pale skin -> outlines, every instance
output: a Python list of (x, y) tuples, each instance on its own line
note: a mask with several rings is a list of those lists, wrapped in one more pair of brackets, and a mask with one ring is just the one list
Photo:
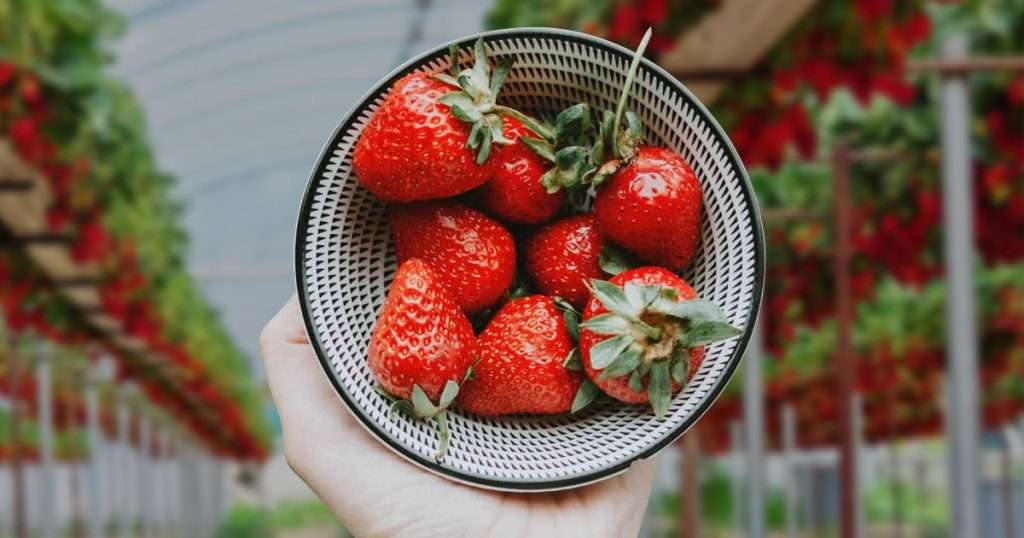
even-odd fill
[(286, 460), (295, 472), (305, 481), (356, 537), (476, 537), (503, 536), (614, 537), (636, 536), (647, 503), (654, 474), (653, 460), (637, 462), (628, 472), (591, 486), (558, 493), (518, 494), (492, 492), (451, 482), (407, 463), (368, 434), (350, 414), (326, 378), (306, 335), (295, 295), (266, 326), (261, 335), (261, 349), (270, 390), (281, 419)]

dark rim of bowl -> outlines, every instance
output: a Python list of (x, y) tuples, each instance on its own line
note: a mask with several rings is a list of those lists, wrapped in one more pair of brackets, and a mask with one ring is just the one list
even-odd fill
[(600, 468), (579, 476), (554, 480), (499, 480), (446, 467), (409, 450), (369, 419), (339, 382), (311, 318), (304, 262), (308, 224), (314, 196), (329, 163), (329, 156), (356, 119), (358, 113), (400, 78), (428, 63), (447, 55), (449, 44), (455, 44), (461, 49), (481, 38), (519, 39), (524, 38), (553, 38), (598, 47), (629, 61), (634, 52), (607, 40), (575, 31), (551, 28), (516, 28), (481, 32), (455, 40), (418, 55), (396, 68), (359, 99), (347, 113), (321, 151), (306, 187), (301, 206), (296, 231), (295, 258), (296, 284), (307, 335), (327, 376), (349, 410), (370, 433), (400, 455), (419, 466), (460, 482), (492, 489), (508, 491), (551, 491), (577, 487), (599, 481), (624, 471), (636, 460), (649, 458), (676, 440), (698, 421), (717, 399), (737, 368), (749, 342), (761, 303), (764, 281), (765, 260), (764, 239), (760, 211), (747, 171), (730, 139), (706, 107), (679, 81), (658, 65), (644, 57), (643, 66), (648, 72), (679, 92), (713, 129), (713, 135), (727, 149), (727, 158), (740, 177), (742, 190), (751, 215), (755, 246), (755, 280), (752, 299), (745, 329), (729, 361), (726, 371), (688, 419), (633, 458)]

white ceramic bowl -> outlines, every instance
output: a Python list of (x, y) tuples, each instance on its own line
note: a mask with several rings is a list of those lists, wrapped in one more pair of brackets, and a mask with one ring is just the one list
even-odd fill
[[(710, 407), (738, 365), (752, 330), (761, 296), (764, 270), (764, 240), (755, 196), (743, 165), (729, 139), (705, 107), (677, 79), (646, 59), (641, 64), (629, 104), (645, 125), (646, 142), (670, 147), (684, 156), (700, 178), (704, 194), (701, 249), (684, 276), (702, 296), (722, 306), (732, 324), (743, 330), (741, 337), (709, 346), (702, 366), (685, 389), (675, 397), (666, 419), (659, 422), (648, 408), (601, 399), (579, 416), (523, 416), (480, 418), (455, 410), (450, 413), (451, 445), (443, 462), (435, 463), (436, 435), (433, 424), (388, 412), (388, 403), (374, 390), (375, 382), (366, 363), (369, 336), (397, 266), (383, 204), (358, 184), (351, 167), (353, 146), (393, 82), (412, 71), (442, 71), (449, 63), (446, 44), (410, 60), (375, 85), (342, 120), (321, 153), (302, 201), (296, 240), (296, 279), (308, 333), (323, 366), (346, 406), (371, 434), (409, 461), (452, 479), (485, 488), (522, 491), (549, 491), (588, 484), (622, 472), (637, 459), (648, 458), (677, 439)], [(528, 28), (483, 33), (492, 63), (510, 55), (517, 58), (499, 101), (531, 113), (552, 113), (581, 100), (598, 108), (613, 109), (633, 53), (601, 38), (564, 30)], [(475, 35), (457, 41), (467, 65)]]

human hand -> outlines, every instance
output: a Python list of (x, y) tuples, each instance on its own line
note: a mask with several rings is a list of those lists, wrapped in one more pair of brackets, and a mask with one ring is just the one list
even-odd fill
[(638, 532), (653, 481), (654, 461), (638, 461), (628, 472), (593, 485), (557, 493), (514, 494), (486, 491), (451, 482), (405, 462), (374, 439), (352, 417), (328, 381), (305, 334), (297, 299), (294, 295), (262, 331), (260, 342), (266, 374), (282, 425), (285, 455), (290, 466), (341, 520), (354, 535), (391, 537), (576, 536), (635, 536)]

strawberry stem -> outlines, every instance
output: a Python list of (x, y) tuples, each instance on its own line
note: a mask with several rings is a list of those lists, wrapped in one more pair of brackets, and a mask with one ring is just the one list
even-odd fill
[(614, 118), (613, 128), (612, 133), (618, 133), (620, 128), (621, 120), (627, 104), (632, 86), (641, 60), (652, 35), (652, 29), (649, 27), (643, 36), (639, 45), (634, 54), (617, 106)]
[(501, 115), (511, 117), (521, 122), (525, 127), (539, 136), (550, 142), (554, 141), (555, 135), (554, 130), (550, 127), (544, 124), (538, 120), (527, 115), (517, 110), (503, 105), (495, 104), (492, 109)]
[(445, 456), (449, 446), (450, 436), (447, 419), (447, 411), (442, 411), (434, 416), (433, 419), (437, 427), (439, 444), (438, 445), (438, 449), (435, 455), (435, 460), (439, 462), (442, 461)]

